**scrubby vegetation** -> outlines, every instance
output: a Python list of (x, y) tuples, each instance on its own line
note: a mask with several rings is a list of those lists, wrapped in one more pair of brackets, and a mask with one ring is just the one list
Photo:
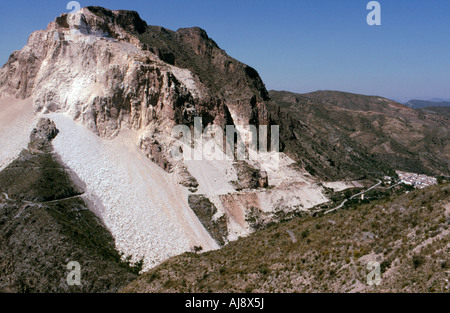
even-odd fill
[[(348, 208), (324, 216), (295, 218), (289, 221), (270, 226), (247, 237), (231, 243), (222, 249), (202, 254), (187, 253), (171, 259), (142, 276), (122, 291), (127, 292), (448, 292), (450, 225), (449, 207), (450, 193), (450, 184), (444, 184)], [(366, 279), (369, 274), (367, 266), (370, 261), (379, 262), (383, 278), (380, 285), (369, 286)], [(289, 234), (295, 235), (295, 241)]]

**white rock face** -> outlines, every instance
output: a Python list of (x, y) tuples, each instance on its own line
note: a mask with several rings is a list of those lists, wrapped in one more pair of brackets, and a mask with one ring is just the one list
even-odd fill
[(117, 248), (126, 255), (132, 256), (133, 262), (145, 258), (144, 269), (149, 269), (170, 257), (188, 251), (192, 251), (194, 246), (202, 246), (206, 251), (219, 248), (187, 204), (185, 188), (175, 182), (175, 178), (150, 161), (134, 143), (138, 135), (135, 131), (124, 131), (113, 140), (102, 139), (74, 121), (68, 115), (53, 113), (46, 116), (54, 120), (60, 132), (53, 143), (55, 151), (60, 155), (64, 163), (77, 173), (87, 187), (88, 192), (87, 199), (93, 206), (97, 215), (101, 218), (116, 240)]
[(0, 171), (15, 159), (22, 150), (27, 147), (32, 129), (34, 128), (36, 121), (33, 111), (31, 99), (23, 100), (18, 100), (12, 97), (5, 97), (0, 100)]

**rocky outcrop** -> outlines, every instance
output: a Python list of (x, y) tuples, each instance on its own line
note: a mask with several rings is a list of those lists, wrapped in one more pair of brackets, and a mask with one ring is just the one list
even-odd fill
[(51, 149), (51, 141), (56, 137), (59, 132), (54, 122), (46, 118), (39, 119), (37, 126), (33, 130), (30, 137), (29, 149), (33, 151), (47, 151)]
[(265, 188), (268, 187), (268, 177), (267, 172), (258, 169), (252, 166), (248, 163), (244, 161), (239, 161), (234, 164), (236, 170), (238, 179), (235, 183), (236, 190), (251, 189)]
[(54, 123), (48, 119), (40, 119), (37, 125), (33, 130), (30, 136), (30, 141), (27, 149), (23, 150), (18, 157), (7, 167), (0, 174), (0, 183), (1, 191), (8, 195), (9, 198), (20, 201), (45, 202), (74, 197), (84, 193), (82, 186), (73, 183), (71, 178), (74, 174), (69, 170), (63, 168), (57, 164), (56, 156), (52, 154), (52, 146), (51, 141), (57, 136), (58, 132)]
[(189, 204), (192, 209), (198, 217), (201, 222), (211, 235), (217, 242), (221, 246), (227, 243), (228, 231), (226, 215), (216, 216), (218, 212), (217, 208), (215, 206), (208, 198), (203, 195), (189, 195)]
[(272, 116), (274, 122), (280, 125), (280, 139), (285, 145), (283, 151), (297, 160), (299, 165), (308, 170), (311, 174), (324, 180), (353, 180), (369, 177), (395, 176), (395, 169), (437, 176), (449, 174), (449, 165), (450, 145), (448, 128), (449, 120), (445, 115), (418, 111), (382, 97), (361, 95), (334, 91), (320, 91), (307, 94), (299, 94), (272, 91), (271, 96), (278, 109), (278, 116)]

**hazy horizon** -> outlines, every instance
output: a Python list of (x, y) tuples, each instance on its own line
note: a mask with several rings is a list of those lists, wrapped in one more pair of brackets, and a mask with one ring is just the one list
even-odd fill
[[(414, 99), (428, 100), (435, 98), (450, 99), (450, 63), (448, 59), (450, 44), (447, 39), (450, 27), (450, 21), (446, 15), (450, 10), (450, 2), (441, 0), (431, 2), (414, 0), (400, 3), (381, 1), (381, 26), (369, 26), (366, 22), (368, 0), (360, 0), (344, 3), (328, 0), (315, 1), (311, 0), (262, 1), (252, 0), (219, 2), (202, 0), (185, 1), (177, 0), (161, 2), (157, 1), (130, 0), (125, 7), (120, 1), (79, 1), (82, 7), (96, 5), (112, 9), (136, 10), (148, 24), (161, 26), (175, 30), (179, 28), (197, 26), (206, 30), (211, 38), (232, 57), (255, 68), (260, 74), (268, 90), (286, 90), (298, 93), (305, 93), (320, 90), (336, 90), (361, 94), (381, 96), (402, 102)], [(0, 33), (2, 40), (0, 51), (0, 62), (2, 66), (13, 51), (22, 49), (30, 33), (46, 27), (58, 15), (70, 12), (66, 8), (68, 1), (53, 0), (43, 3), (27, 1), (1, 2), (0, 7), (3, 12), (8, 12), (0, 22)]]

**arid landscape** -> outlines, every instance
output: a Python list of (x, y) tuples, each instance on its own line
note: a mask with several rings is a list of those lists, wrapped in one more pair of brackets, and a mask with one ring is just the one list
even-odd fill
[[(137, 12), (90, 6), (71, 14), (61, 14), (44, 29), (32, 32), (25, 47), (12, 53), (0, 72), (0, 278), (0, 292), (15, 293), (117, 292), (130, 293), (190, 293), (405, 292), (448, 293), (450, 234), (450, 116), (444, 101), (436, 106), (414, 100), (407, 105), (382, 97), (335, 91), (319, 91), (308, 93), (268, 90), (257, 70), (231, 57), (200, 27), (173, 30), (147, 24)], [(66, 265), (75, 260), (83, 273), (81, 282), (69, 286)], [(382, 284), (367, 284), (368, 263), (378, 263)], [(249, 124), (257, 130), (247, 138), (259, 138), (258, 142), (245, 141)], [(232, 128), (232, 143), (219, 136)], [(195, 159), (177, 158), (182, 153), (194, 155)], [(194, 138), (174, 129), (179, 125)], [(246, 159), (237, 157), (242, 146)]]

